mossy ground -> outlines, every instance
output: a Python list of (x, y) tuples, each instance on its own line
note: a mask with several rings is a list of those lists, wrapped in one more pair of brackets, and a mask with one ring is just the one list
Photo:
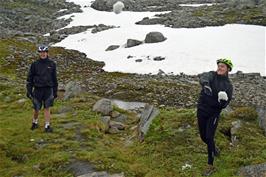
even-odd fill
[[(99, 119), (100, 116), (92, 111), (92, 106), (99, 97), (88, 94), (84, 94), (79, 97), (73, 98), (69, 101), (57, 100), (55, 105), (52, 109), (52, 124), (54, 128), (54, 132), (50, 134), (43, 133), (43, 128), (44, 120), (42, 114), (40, 117), (40, 128), (35, 131), (30, 131), (32, 110), (30, 100), (19, 104), (17, 101), (25, 97), (25, 92), (24, 88), (16, 85), (16, 81), (8, 81), (1, 81), (0, 88), (0, 153), (1, 157), (0, 164), (0, 176), (6, 177), (19, 175), (28, 176), (74, 176), (70, 172), (66, 170), (68, 163), (73, 159), (87, 161), (95, 165), (96, 169), (100, 171), (106, 170), (112, 173), (124, 172), (126, 176), (135, 176), (144, 177), (154, 176), (158, 177), (173, 176), (201, 176), (201, 172), (205, 167), (207, 158), (206, 147), (199, 138), (195, 109), (177, 109), (172, 107), (168, 107), (160, 110), (160, 113), (151, 126), (144, 143), (137, 142), (136, 129), (135, 130), (136, 120), (135, 114), (126, 112), (117, 108), (115, 109), (128, 115), (127, 129), (120, 134), (106, 134), (102, 131), (103, 126)], [(242, 108), (231, 114), (222, 116), (216, 136), (216, 141), (221, 150), (221, 157), (216, 159), (215, 164), (219, 169), (213, 176), (219, 177), (230, 176), (236, 176), (238, 169), (243, 166), (252, 164), (256, 164), (265, 162), (266, 156), (266, 139), (255, 118), (256, 114), (250, 113), (251, 118), (243, 117), (242, 111), (246, 114), (247, 108)], [(230, 145), (229, 138), (224, 134), (231, 126), (231, 122), (239, 119), (243, 120), (242, 125), (237, 134), (239, 141), (235, 146)], [(73, 110), (65, 114), (58, 114), (58, 110), (63, 106), (71, 106)], [(193, 165), (190, 169), (182, 170), (182, 166), (186, 164)], [(178, 131), (183, 127), (185, 131)]]

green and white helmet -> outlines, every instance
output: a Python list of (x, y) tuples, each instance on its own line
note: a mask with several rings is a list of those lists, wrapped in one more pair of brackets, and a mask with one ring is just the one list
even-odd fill
[(232, 72), (233, 66), (233, 64), (230, 58), (222, 58), (217, 60), (217, 65), (220, 63), (226, 64), (228, 67), (230, 72), (231, 70)]

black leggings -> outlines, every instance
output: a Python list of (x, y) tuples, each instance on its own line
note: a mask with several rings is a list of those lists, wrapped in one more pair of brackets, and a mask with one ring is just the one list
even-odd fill
[(208, 164), (213, 165), (214, 160), (214, 156), (215, 152), (216, 151), (214, 138), (216, 129), (217, 128), (220, 114), (216, 114), (209, 116), (208, 116), (200, 110), (198, 110), (197, 114), (198, 120), (198, 124), (200, 135), (201, 138), (203, 142), (207, 144), (208, 156)]

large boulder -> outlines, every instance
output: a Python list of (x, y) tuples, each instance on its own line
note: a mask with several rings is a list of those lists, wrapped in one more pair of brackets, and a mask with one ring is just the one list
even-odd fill
[(104, 99), (101, 99), (95, 103), (95, 105), (93, 107), (93, 111), (100, 113), (104, 116), (108, 116), (111, 115), (111, 114), (113, 110), (113, 109), (112, 105), (111, 100), (103, 98)]
[(162, 33), (158, 32), (151, 32), (147, 34), (145, 39), (145, 43), (153, 43), (162, 42), (166, 40), (168, 38), (164, 37), (164, 35)]

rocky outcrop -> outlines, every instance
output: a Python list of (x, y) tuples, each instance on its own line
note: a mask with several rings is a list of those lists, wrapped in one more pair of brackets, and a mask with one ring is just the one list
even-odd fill
[[(169, 13), (159, 14), (161, 15), (155, 15), (159, 18), (151, 18), (145, 17), (140, 21), (135, 24), (148, 25), (161, 24), (168, 27), (179, 28), (196, 28), (210, 26), (222, 26), (226, 24), (236, 23), (237, 24), (250, 24), (266, 26), (265, 20), (264, 9), (266, 8), (266, 4), (263, 4), (254, 6), (250, 6), (248, 2), (247, 4), (241, 2), (236, 5), (226, 4), (228, 3), (219, 4), (212, 6), (203, 6), (195, 8), (193, 7), (182, 7), (178, 6)], [(254, 11), (258, 12), (255, 15)]]
[(224, 0), (201, 0), (200, 2), (197, 0), (95, 0), (92, 5), (92, 8), (102, 11), (111, 11), (113, 7), (113, 3), (114, 4), (119, 1), (123, 2), (125, 6), (125, 10), (134, 11), (166, 11), (173, 10), (179, 7), (179, 4), (184, 4), (189, 3), (187, 4), (196, 3), (215, 3), (224, 2)]
[[(0, 1), (0, 14), (1, 28), (5, 29), (1, 31), (2, 35), (6, 31), (8, 35), (11, 31), (23, 32), (21, 33), (29, 32), (39, 34), (44, 34), (50, 32), (51, 30), (55, 30), (63, 27), (67, 25), (72, 20), (68, 19), (67, 20), (63, 19), (57, 19), (59, 16), (76, 12), (81, 12), (80, 7), (72, 3), (68, 3), (63, 0), (47, 1), (40, 2), (31, 0), (22, 2), (12, 1)], [(58, 11), (61, 9), (66, 9), (65, 11), (60, 13)]]

